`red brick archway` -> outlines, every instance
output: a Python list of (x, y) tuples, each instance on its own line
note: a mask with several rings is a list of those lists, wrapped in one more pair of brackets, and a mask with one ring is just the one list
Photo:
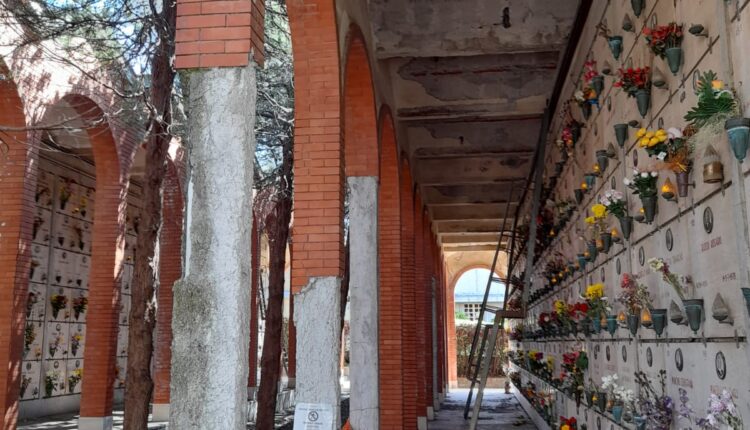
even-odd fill
[(446, 311), (445, 316), (446, 320), (447, 344), (447, 363), (448, 381), (452, 389), (458, 386), (457, 361), (457, 344), (455, 318), (455, 287), (462, 276), (472, 270), (479, 269), (483, 269), (490, 270), (491, 268), (485, 264), (471, 264), (461, 269), (450, 281), (446, 290)]
[(33, 155), (25, 129), (26, 125), (23, 105), (15, 83), (10, 78), (11, 74), (0, 58), (0, 73), (4, 78), (0, 80), (0, 115), (2, 127), (13, 128), (13, 131), (0, 131), (0, 192), (2, 203), (0, 207), (0, 266), (4, 268), (0, 272), (0, 363), (5, 364), (0, 373), (0, 428), (15, 428), (18, 416), (18, 399), (20, 387), (22, 348), (29, 266), (35, 180), (31, 172), (29, 161)]
[(401, 428), (405, 414), (403, 404), (405, 398), (403, 383), (402, 317), (403, 309), (401, 294), (402, 287), (401, 208), (398, 153), (392, 116), (388, 107), (381, 110), (379, 121), (380, 133), (380, 150), (379, 157), (380, 175), (378, 211), (378, 251), (380, 280), (379, 291), (379, 333), (380, 371), (379, 378), (380, 400), (380, 428)]
[(378, 176), (378, 158), (377, 121), (370, 62), (361, 31), (356, 25), (351, 25), (347, 39), (348, 48), (346, 60), (344, 82), (344, 100), (343, 109), (344, 113), (345, 171), (347, 177), (356, 176)]
[(126, 206), (127, 184), (121, 173), (118, 148), (104, 113), (94, 101), (81, 95), (70, 95), (63, 98), (76, 112), (87, 126), (86, 130), (93, 153), (96, 179), (96, 191), (91, 264), (89, 283), (89, 311), (87, 317), (86, 359), (83, 376), (80, 412), (81, 417), (107, 417), (112, 415), (113, 389), (117, 340), (121, 277), (124, 249), (124, 217)]
[(294, 224), (292, 234), (293, 254), (295, 259), (292, 269), (291, 289), (293, 293), (299, 293), (312, 277), (341, 276), (343, 272), (343, 221), (344, 180), (341, 116), (340, 68), (335, 6), (333, 0), (296, 0), (288, 3), (288, 10), (294, 58), (295, 94), (295, 125), (294, 148), (295, 187)]

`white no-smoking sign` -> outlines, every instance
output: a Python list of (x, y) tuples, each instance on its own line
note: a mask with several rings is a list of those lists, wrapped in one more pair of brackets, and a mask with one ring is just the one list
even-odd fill
[(298, 403), (295, 408), (294, 421), (294, 430), (329, 430), (334, 428), (333, 423), (333, 409), (331, 405), (326, 404), (304, 403)]

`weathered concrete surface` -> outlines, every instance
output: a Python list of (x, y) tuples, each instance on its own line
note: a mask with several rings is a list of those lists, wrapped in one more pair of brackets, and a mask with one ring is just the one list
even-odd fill
[(340, 428), (340, 391), (339, 378), (341, 341), (340, 312), (340, 290), (341, 280), (335, 277), (312, 278), (303, 290), (295, 295), (294, 321), (297, 329), (297, 358), (296, 403), (307, 403), (326, 404), (332, 407), (334, 414), (334, 422), (332, 426), (323, 430), (332, 430)]
[(349, 202), (350, 232), (350, 313), (353, 317), (350, 322), (350, 378), (351, 382), (350, 419), (353, 429), (379, 429), (379, 406), (378, 315), (378, 297), (377, 254), (378, 250), (377, 221), (378, 208), (377, 204), (378, 182), (376, 177), (351, 177), (347, 179), (350, 193)]
[[(479, 422), (477, 429), (483, 430), (512, 428), (522, 430), (530, 430), (538, 428), (531, 421), (516, 399), (513, 394), (504, 394), (503, 390), (493, 389), (485, 389)], [(463, 418), (463, 410), (468, 393), (468, 389), (454, 389), (442, 403), (440, 411), (436, 413), (436, 419), (428, 424), (428, 430), (461, 430), (469, 428), (469, 421)]]
[(247, 421), (247, 383), (248, 371), (250, 258), (254, 140), (254, 110), (247, 107), (256, 105), (256, 79), (254, 65), (243, 68), (228, 68), (194, 71), (185, 76), (189, 83), (188, 115), (190, 124), (187, 142), (189, 150), (189, 173), (185, 219), (184, 278), (174, 285), (174, 296), (170, 428), (181, 429), (244, 429)]
[(113, 419), (112, 415), (107, 417), (83, 417), (79, 418), (78, 422), (78, 426), (79, 430), (109, 430), (113, 429)]

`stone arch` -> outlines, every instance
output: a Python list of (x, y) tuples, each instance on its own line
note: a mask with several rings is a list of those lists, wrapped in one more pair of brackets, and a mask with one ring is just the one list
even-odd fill
[(401, 204), (399, 174), (399, 159), (393, 119), (389, 108), (383, 107), (379, 116), (379, 161), (378, 216), (378, 252), (380, 284), (379, 291), (379, 380), (380, 428), (402, 428), (404, 393), (402, 383), (403, 378), (402, 361), (402, 334), (401, 325), (403, 310), (401, 299), (401, 254)]
[(18, 417), (18, 401), (20, 386), (22, 351), (21, 347), (24, 333), (26, 300), (30, 262), (31, 222), (23, 222), (33, 217), (34, 185), (30, 183), (30, 160), (32, 152), (29, 142), (23, 103), (9, 69), (0, 57), (0, 126), (6, 130), (0, 129), (0, 193), (3, 197), (3, 203), (0, 207), (0, 259), (5, 270), (0, 271), (0, 363), (8, 363), (0, 373), (0, 428), (15, 428)]
[(374, 91), (371, 68), (368, 54), (361, 31), (356, 25), (352, 24), (347, 37), (347, 53), (344, 74), (344, 148), (346, 176), (378, 176), (378, 156), (377, 123)]

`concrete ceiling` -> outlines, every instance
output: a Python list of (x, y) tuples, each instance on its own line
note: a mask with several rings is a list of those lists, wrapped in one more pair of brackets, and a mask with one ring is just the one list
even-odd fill
[(401, 147), (409, 156), (415, 180), (446, 251), (471, 251), (484, 252), (494, 249), (502, 229), (503, 219), (507, 219), (505, 230), (511, 229), (514, 214), (531, 168), (544, 108), (552, 90), (561, 54), (565, 47), (578, 7), (578, 0), (401, 0), (369, 0), (369, 6), (373, 35), (375, 57), (390, 76)]

